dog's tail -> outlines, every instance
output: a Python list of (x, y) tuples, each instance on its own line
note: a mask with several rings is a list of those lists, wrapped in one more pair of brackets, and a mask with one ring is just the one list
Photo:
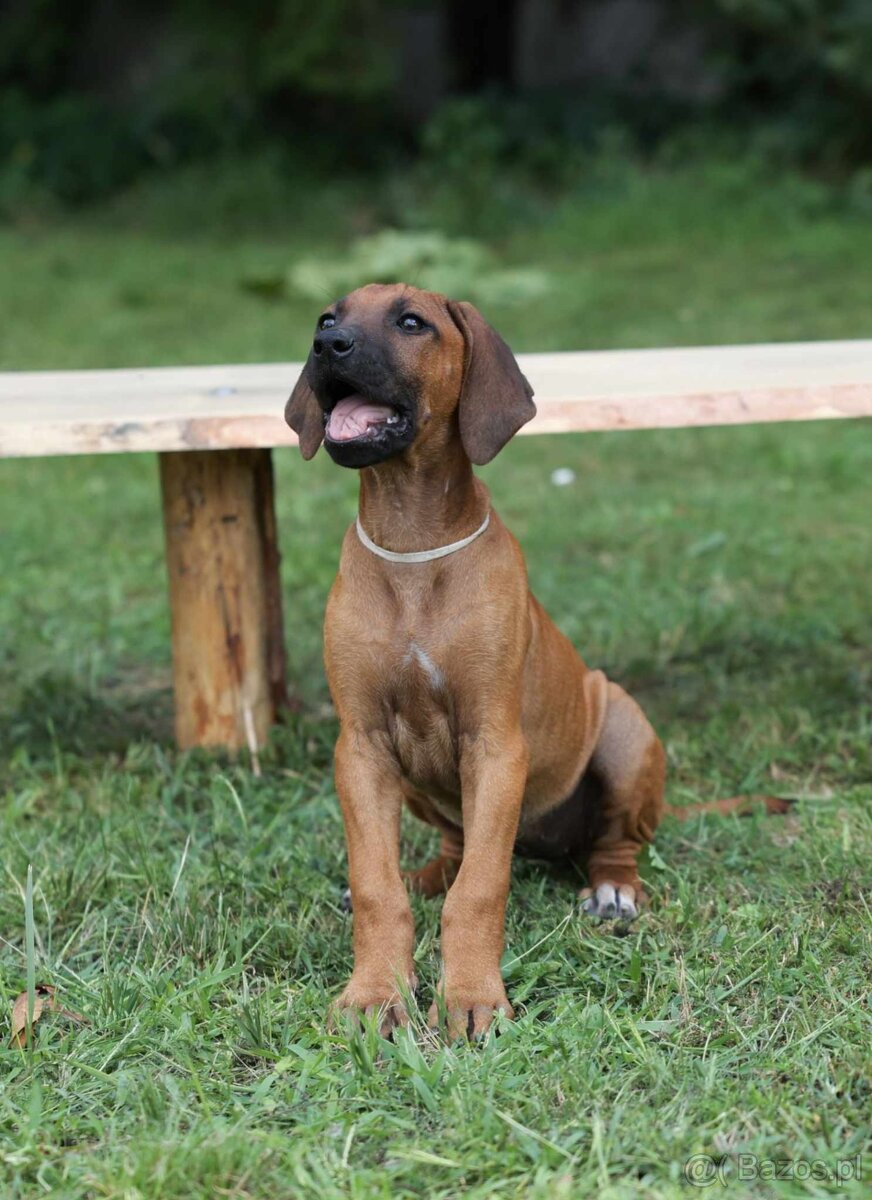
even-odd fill
[(788, 813), (793, 806), (794, 801), (764, 794), (741, 795), (718, 800), (681, 806), (667, 805), (666, 814), (683, 821), (701, 813), (712, 812), (723, 814), (737, 813), (739, 815), (748, 815), (761, 805), (768, 814), (781, 815)]

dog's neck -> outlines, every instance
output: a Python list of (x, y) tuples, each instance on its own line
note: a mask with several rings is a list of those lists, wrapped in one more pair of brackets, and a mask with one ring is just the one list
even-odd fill
[(465, 538), (479, 527), (489, 509), (489, 497), (486, 487), (474, 476), (470, 462), (458, 442), (451, 442), (436, 455), (411, 453), (360, 471), (359, 515), (362, 526), (372, 540), (385, 549), (402, 553), (432, 549)]

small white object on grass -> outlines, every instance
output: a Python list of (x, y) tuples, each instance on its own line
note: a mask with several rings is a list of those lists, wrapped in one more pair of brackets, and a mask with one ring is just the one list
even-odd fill
[(576, 480), (576, 474), (572, 469), (567, 467), (562, 467), (554, 470), (551, 475), (551, 483), (555, 486), (561, 487), (570, 485)]

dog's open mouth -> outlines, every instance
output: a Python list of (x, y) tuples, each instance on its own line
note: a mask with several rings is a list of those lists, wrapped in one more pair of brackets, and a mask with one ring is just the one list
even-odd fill
[(352, 468), (373, 466), (403, 452), (415, 440), (417, 417), (414, 395), (404, 395), (402, 386), (385, 389), (375, 383), (372, 387), (332, 375), (316, 381), (324, 425), (324, 445), (330, 457), (340, 465)]
[(338, 401), (328, 415), (325, 431), (327, 439), (334, 442), (344, 442), (375, 439), (383, 430), (401, 425), (403, 417), (394, 406), (371, 401), (357, 392)]

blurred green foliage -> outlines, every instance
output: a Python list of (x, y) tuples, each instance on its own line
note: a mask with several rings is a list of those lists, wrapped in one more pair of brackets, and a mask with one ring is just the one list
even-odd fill
[(872, 4), (867, 0), (711, 0), (694, 8), (716, 22), (718, 55), (726, 74), (726, 98), (735, 105), (770, 116), (785, 145), (797, 158), (813, 158), (829, 163), (867, 161), (872, 151)]
[(398, 78), (403, 39), (398, 14), (414, 0), (252, 0), (248, 5), (207, 5), (204, 0), (130, 0), (107, 9), (93, 0), (18, 0), (0, 16), (0, 212), (17, 212), (39, 191), (66, 204), (92, 201), (120, 189), (141, 174), (224, 153), (273, 146), (292, 175), (302, 162), (326, 171), (381, 169), (413, 156), (435, 192), (454, 191), (462, 216), (508, 199), (517, 209), (518, 195), (532, 178), (539, 190), (559, 188), (575, 169), (578, 155), (615, 131), (639, 151), (684, 137), (731, 139), (778, 162), (855, 170), (872, 158), (872, 3), (855, 0), (663, 0), (669, 23), (701, 34), (706, 68), (717, 85), (694, 99), (640, 83), (630, 72), (623, 81), (508, 95), (488, 90), (448, 98), (427, 120), (411, 115)]
[(504, 304), (526, 304), (547, 297), (553, 283), (547, 272), (531, 267), (501, 267), (494, 252), (480, 241), (468, 238), (451, 237), (438, 230), (413, 230), (386, 229), (356, 239), (338, 254), (329, 247), (321, 248), (317, 254), (297, 259), (288, 270), (261, 271), (243, 278), (241, 284), (244, 290), (274, 301), (290, 293), (318, 304), (368, 283), (389, 283), (401, 279), (426, 289), (452, 295), (463, 295), (484, 306)]
[[(12, 6), (0, 18), (0, 161), (7, 176), (6, 191), (30, 181), (66, 202), (88, 201), (106, 195), (149, 167), (166, 167), (259, 140), (282, 139), (291, 133), (309, 157), (331, 152), (331, 139), (323, 135), (339, 105), (346, 105), (341, 153), (354, 164), (355, 146), (368, 144), (384, 126), (384, 98), (392, 76), (384, 27), (387, 6), (380, 0), (251, 0), (245, 5), (211, 5), (202, 0), (149, 3), (144, 0), (127, 0), (111, 13), (94, 1), (37, 0)], [(82, 78), (97, 63), (97, 79)]]
[[(464, 226), (459, 204), (441, 207), (408, 177), (286, 177), (276, 171), (272, 155), (193, 163), (164, 175), (151, 176), (98, 205), (76, 212), (34, 212), (14, 225), (0, 225), (0, 310), (0, 367), (5, 370), (284, 360), (305, 357), (316, 315), (335, 294), (337, 269), (448, 287), (431, 272), (459, 262), (464, 274), (449, 290), (459, 298), (474, 298), (516, 351), (867, 337), (872, 309), (872, 191), (827, 183), (796, 171), (774, 169), (763, 158), (703, 155), (641, 164), (613, 147), (589, 157), (578, 181), (548, 202), (521, 194), (517, 221), (507, 199), (478, 215), (475, 235)], [(485, 298), (470, 264), (469, 241), (493, 274), (502, 282)], [(517, 273), (529, 284), (530, 267), (543, 294), (518, 302)], [(290, 285), (289, 273), (308, 263), (306, 295)], [(499, 236), (485, 227), (498, 215)], [(536, 221), (526, 216), (539, 203)]]

